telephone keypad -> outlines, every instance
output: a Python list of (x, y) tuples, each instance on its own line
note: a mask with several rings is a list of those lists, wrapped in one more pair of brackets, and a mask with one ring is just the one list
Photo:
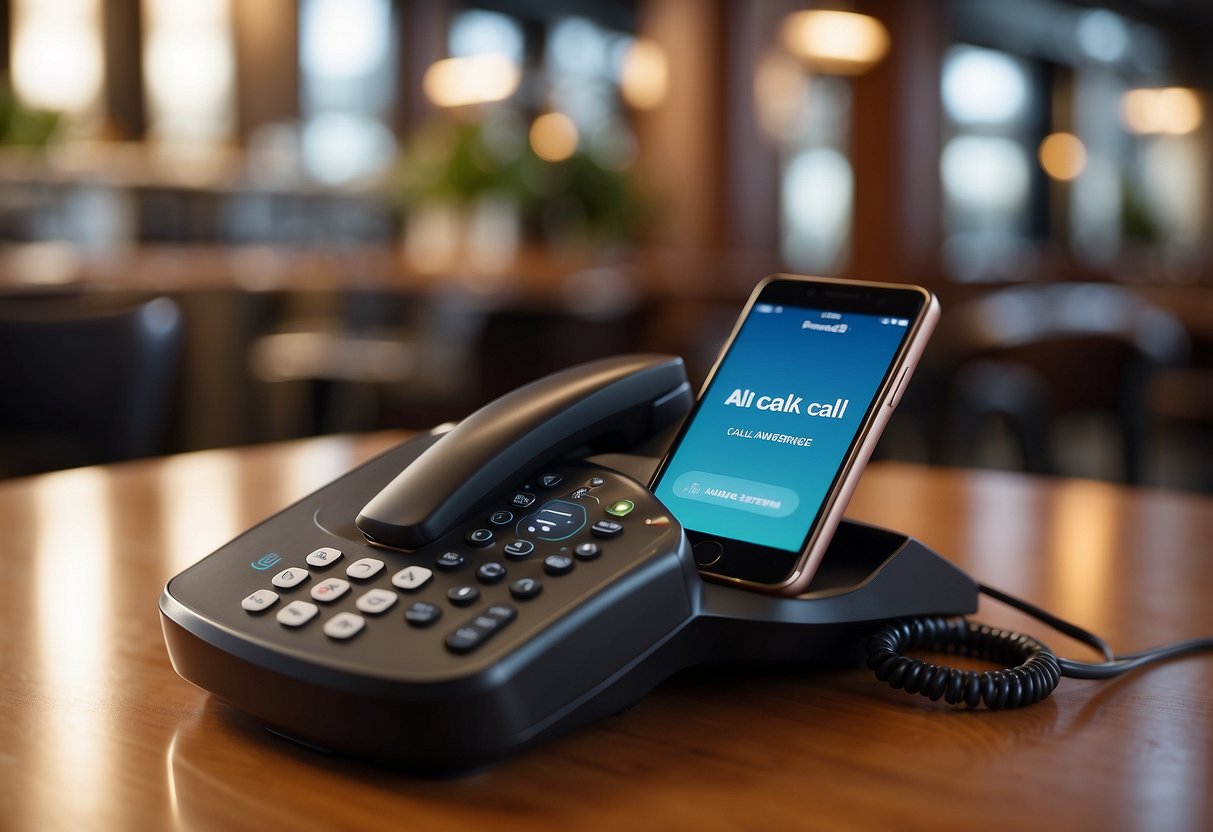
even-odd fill
[[(502, 509), (481, 514), (489, 523), (450, 531), (443, 545), (464, 543), (472, 547), (464, 552), (452, 550), (401, 552), (356, 558), (344, 571), (347, 578), (365, 584), (381, 579), (386, 586), (371, 585), (348, 606), (342, 600), (352, 588), (350, 580), (316, 575), (317, 581), (303, 597), (291, 601), (276, 613), (276, 619), (287, 628), (301, 628), (318, 615), (325, 619), (321, 630), (332, 644), (348, 642), (360, 633), (386, 626), (390, 619), (380, 618), (400, 600), (396, 590), (421, 595), (406, 607), (403, 618), (412, 630), (426, 630), (442, 618), (446, 604), (461, 608), (487, 601), (491, 604), (447, 634), (441, 642), (449, 654), (464, 655), (480, 648), (489, 638), (520, 616), (515, 606), (497, 600), (503, 597), (526, 604), (544, 593), (543, 575), (559, 579), (563, 586), (581, 562), (584, 569), (601, 569), (594, 561), (610, 562), (610, 540), (624, 531), (626, 511), (618, 510), (635, 504), (621, 495), (590, 496), (584, 482), (597, 489), (607, 481), (594, 476), (537, 506), (529, 489), (505, 494), (514, 505), (530, 505), (530, 512), (518, 513)], [(270, 589), (257, 589), (240, 603), (250, 616), (276, 606), (280, 594)], [(296, 588), (313, 576), (307, 567), (287, 567), (270, 580), (279, 591)], [(341, 549), (320, 546), (305, 558), (314, 571), (327, 569), (343, 557)], [(470, 563), (474, 568), (475, 582), (445, 579), (434, 590), (435, 570), (453, 574)], [(553, 488), (565, 479), (559, 474), (544, 475), (536, 480), (542, 487)], [(500, 541), (488, 526), (509, 528), (520, 536)], [(520, 573), (499, 589), (509, 572), (502, 558), (517, 562)], [(399, 558), (424, 558), (433, 568), (414, 563), (400, 567)], [(396, 570), (386, 579), (381, 576), (390, 563)], [(530, 556), (541, 555), (532, 564)]]

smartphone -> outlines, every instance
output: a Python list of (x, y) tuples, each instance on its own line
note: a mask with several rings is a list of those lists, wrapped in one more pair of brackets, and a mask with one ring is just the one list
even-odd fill
[(651, 488), (688, 532), (699, 570), (706, 577), (758, 590), (790, 595), (803, 594), (813, 577), (861, 474), (920, 357), (939, 316), (939, 303), (930, 291), (916, 286), (773, 274), (756, 286), (692, 409), (655, 474)]

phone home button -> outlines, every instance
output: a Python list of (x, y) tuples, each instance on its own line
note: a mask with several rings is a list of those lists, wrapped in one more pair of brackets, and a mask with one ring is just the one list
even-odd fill
[(723, 549), (720, 543), (712, 540), (698, 542), (693, 547), (693, 556), (698, 567), (707, 567), (713, 565), (719, 561), (723, 554)]

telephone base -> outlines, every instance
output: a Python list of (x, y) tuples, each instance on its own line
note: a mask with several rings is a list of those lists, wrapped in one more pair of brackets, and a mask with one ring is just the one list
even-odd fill
[[(723, 663), (778, 662), (836, 666), (858, 664), (866, 637), (879, 623), (902, 616), (970, 614), (977, 607), (977, 586), (968, 576), (922, 544), (902, 534), (848, 521), (841, 525), (808, 592), (798, 599), (767, 596), (701, 580), (685, 536), (676, 522), (644, 524), (666, 510), (640, 483), (617, 469), (646, 465), (645, 458), (575, 461), (549, 466), (569, 494), (552, 489), (545, 498), (567, 506), (586, 484), (604, 506), (630, 501), (636, 506), (616, 537), (579, 537), (540, 546), (533, 555), (511, 558), (504, 529), (493, 544), (474, 549), (462, 527), (422, 550), (389, 550), (369, 544), (352, 524), (358, 508), (436, 440), (430, 435), (411, 440), (338, 479), (249, 531), (169, 581), (160, 599), (164, 635), (173, 666), (182, 677), (269, 724), (274, 731), (314, 747), (388, 763), (425, 776), (446, 776), (482, 769), (527, 748), (628, 708), (666, 678), (691, 667)], [(462, 628), (496, 612), (506, 616), (501, 631), (483, 644), (465, 652), (457, 640)], [(509, 482), (469, 514), (476, 528), (522, 485)], [(419, 627), (407, 612), (417, 604), (443, 609), (439, 625)], [(300, 566), (307, 551), (338, 551), (340, 563)], [(571, 571), (548, 570), (545, 548), (565, 550)], [(526, 598), (512, 593), (519, 577), (543, 582), (542, 593)], [(281, 568), (303, 574), (303, 583), (285, 588), (269, 579)], [(479, 567), (493, 560), (506, 569), (506, 580), (481, 580)], [(275, 596), (268, 611), (252, 611), (241, 603), (265, 592)], [(404, 574), (413, 569), (434, 573), (422, 588), (410, 587)], [(286, 607), (311, 609), (310, 623), (285, 619)], [(361, 629), (348, 638), (331, 624), (358, 618)], [(603, 552), (581, 559), (581, 538), (600, 545)], [(458, 549), (467, 561), (444, 572), (444, 559)], [(480, 600), (465, 607), (458, 592), (473, 587)], [(390, 598), (386, 611), (370, 609), (370, 597)], [(373, 577), (354, 571), (364, 562), (378, 565)], [(325, 586), (338, 587), (340, 599), (323, 598)]]

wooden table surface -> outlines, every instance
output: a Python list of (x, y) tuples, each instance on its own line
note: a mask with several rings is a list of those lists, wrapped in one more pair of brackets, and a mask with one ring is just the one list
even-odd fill
[[(156, 601), (165, 580), (234, 535), (401, 437), (381, 434), (203, 453), (0, 482), (0, 830), (314, 829), (941, 829), (1213, 829), (1213, 654), (1187, 658), (1108, 682), (1064, 681), (1051, 699), (1025, 710), (1000, 712), (955, 710), (882, 687), (863, 670), (745, 670), (689, 674), (666, 682), (632, 710), (467, 778), (433, 782), (296, 747), (174, 675), (162, 643)], [(848, 514), (913, 534), (978, 578), (1092, 628), (1124, 651), (1213, 632), (1213, 498), (1108, 485), (885, 463), (870, 468)], [(1068, 656), (1090, 658), (1090, 652), (993, 602), (983, 601), (978, 620), (1027, 630)]]

